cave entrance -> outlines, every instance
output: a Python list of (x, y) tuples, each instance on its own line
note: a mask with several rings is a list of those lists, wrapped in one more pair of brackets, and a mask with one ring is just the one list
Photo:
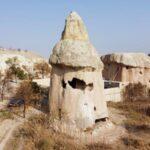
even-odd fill
[(86, 82), (83, 80), (81, 80), (77, 78), (73, 78), (72, 81), (68, 81), (69, 84), (72, 88), (77, 89), (85, 90), (85, 88), (86, 88), (91, 91), (93, 88), (93, 83), (90, 83), (86, 85)]
[(73, 88), (76, 89), (80, 89), (84, 90), (86, 87), (86, 83), (82, 80), (75, 78), (73, 78), (72, 81), (68, 81), (69, 85)]

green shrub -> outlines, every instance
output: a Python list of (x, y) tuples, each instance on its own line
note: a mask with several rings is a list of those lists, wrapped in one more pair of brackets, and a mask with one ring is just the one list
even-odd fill
[(23, 80), (27, 79), (28, 76), (27, 73), (23, 72), (25, 71), (23, 70), (19, 67), (17, 67), (14, 65), (13, 64), (10, 68), (11, 72), (12, 75), (16, 75), (14, 76), (21, 80)]
[(24, 80), (27, 79), (28, 76), (26, 72), (25, 74), (24, 71), (22, 69), (18, 68), (17, 69), (17, 76), (20, 80)]

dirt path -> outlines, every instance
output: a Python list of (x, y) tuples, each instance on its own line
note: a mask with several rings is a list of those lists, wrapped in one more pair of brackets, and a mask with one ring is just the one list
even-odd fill
[(29, 109), (26, 116), (27, 116), (26, 119), (16, 116), (15, 117), (12, 121), (12, 119), (7, 119), (3, 121), (0, 125), (0, 150), (2, 150), (6, 147), (5, 146), (10, 138), (12, 137), (13, 131), (23, 123), (31, 116), (35, 114), (40, 114), (41, 112), (35, 109), (31, 108), (29, 108)]
[(23, 122), (20, 120), (21, 121), (17, 120), (5, 120), (0, 127), (0, 132), (4, 133), (0, 135), (2, 135), (0, 139), (0, 150), (3, 150), (9, 138), (11, 137), (14, 130), (15, 129)]

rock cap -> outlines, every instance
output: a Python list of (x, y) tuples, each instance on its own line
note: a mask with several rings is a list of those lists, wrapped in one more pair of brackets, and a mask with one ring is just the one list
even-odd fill
[(58, 64), (73, 67), (91, 67), (95, 69), (98, 68), (103, 67), (103, 65), (100, 59), (98, 54), (92, 44), (90, 43), (88, 34), (86, 28), (82, 19), (76, 12), (71, 12), (69, 16), (67, 17), (64, 30), (62, 34), (61, 40), (57, 43), (53, 49), (53, 52), (50, 57), (50, 63), (53, 64)]
[(150, 68), (150, 57), (147, 55), (143, 53), (111, 53), (113, 54), (109, 54), (102, 56), (101, 57), (101, 61), (102, 59), (103, 63), (116, 63), (121, 64), (127, 66), (135, 67), (144, 68)]

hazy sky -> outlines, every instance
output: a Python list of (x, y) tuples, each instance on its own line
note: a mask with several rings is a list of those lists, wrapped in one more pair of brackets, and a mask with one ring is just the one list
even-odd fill
[(77, 11), (84, 21), (87, 27), (90, 37), (91, 41), (98, 51), (102, 54), (116, 52), (150, 52), (150, 0), (0, 0), (0, 46), (7, 47), (26, 49), (32, 50), (44, 56), (45, 57), (49, 57), (52, 49), (55, 44), (60, 38), (62, 30), (63, 30), (66, 16), (72, 11)]

